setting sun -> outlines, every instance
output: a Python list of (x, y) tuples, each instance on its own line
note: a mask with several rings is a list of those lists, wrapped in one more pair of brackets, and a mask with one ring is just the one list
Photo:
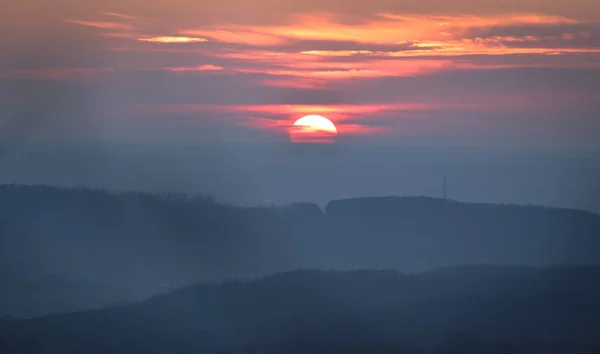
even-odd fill
[(290, 138), (293, 143), (334, 143), (337, 135), (337, 128), (331, 120), (319, 115), (307, 115), (295, 121), (293, 125), (290, 129)]

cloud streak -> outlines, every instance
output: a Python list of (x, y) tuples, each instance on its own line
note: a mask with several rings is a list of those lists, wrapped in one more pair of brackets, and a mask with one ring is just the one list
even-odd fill
[(428, 112), (444, 110), (448, 111), (463, 110), (476, 110), (484, 108), (486, 104), (468, 103), (433, 103), (427, 102), (415, 103), (407, 102), (405, 103), (341, 104), (315, 105), (306, 104), (284, 105), (277, 104), (265, 105), (221, 105), (199, 104), (158, 104), (135, 105), (131, 107), (130, 113), (135, 116), (145, 117), (152, 116), (175, 116), (202, 117), (217, 117), (217, 122), (224, 125), (235, 125), (282, 134), (286, 134), (296, 120), (306, 115), (316, 114), (324, 116), (333, 121), (341, 135), (393, 134), (399, 132), (393, 129), (406, 120), (422, 120), (428, 117)]
[(161, 44), (176, 43), (200, 43), (209, 41), (205, 38), (193, 37), (171, 36), (159, 36), (157, 37), (143, 38), (139, 38), (136, 40), (143, 42), (157, 43)]
[(65, 20), (66, 24), (67, 23), (101, 29), (108, 30), (131, 30), (135, 29), (135, 26), (129, 24), (116, 22), (100, 21), (96, 21), (74, 20)]
[(207, 64), (203, 65), (201, 65), (194, 67), (175, 67), (163, 68), (163, 70), (169, 71), (177, 73), (194, 72), (217, 71), (221, 71), (225, 69), (221, 66), (218, 66)]

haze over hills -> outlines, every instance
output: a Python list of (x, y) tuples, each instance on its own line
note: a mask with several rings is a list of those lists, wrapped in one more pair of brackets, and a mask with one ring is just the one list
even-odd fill
[[(226, 278), (244, 278), (300, 268), (350, 269), (369, 268), (393, 268), (409, 272), (463, 264), (505, 264), (539, 266), (600, 263), (600, 216), (585, 211), (528, 206), (460, 203), (448, 200), (420, 197), (361, 198), (333, 201), (322, 210), (313, 203), (298, 203), (283, 207), (243, 207), (219, 204), (209, 198), (137, 193), (117, 193), (88, 189), (67, 189), (45, 186), (4, 185), (0, 187), (0, 257), (2, 282), (8, 285), (0, 297), (0, 315), (29, 316), (102, 307), (118, 302), (134, 301), (200, 281), (214, 281)], [(66, 301), (64, 294), (70, 294), (78, 301)], [(30, 295), (41, 291), (50, 295), (42, 297)]]
[(448, 197), (456, 200), (472, 202), (530, 204), (581, 209), (600, 214), (600, 189), (596, 181), (600, 179), (600, 154), (596, 151), (575, 151), (552, 149), (495, 148), (489, 146), (476, 148), (443, 145), (438, 139), (430, 139), (423, 147), (407, 136), (392, 145), (368, 143), (354, 144), (339, 143), (327, 145), (276, 143), (246, 143), (238, 142), (208, 143), (180, 140), (138, 141), (47, 141), (32, 139), (0, 147), (0, 182), (5, 183), (44, 184), (70, 187), (81, 186), (123, 191), (209, 193), (220, 201), (254, 205), (269, 200), (281, 204), (301, 200), (312, 201), (323, 208), (329, 201), (361, 196), (417, 195), (442, 197), (442, 176), (448, 177)]
[(388, 270), (371, 270), (340, 272), (305, 270), (282, 273), (260, 279), (196, 285), (138, 303), (101, 310), (7, 322), (0, 329), (0, 353), (23, 351), (31, 353), (73, 353), (77, 352), (144, 353), (352, 353), (361, 352), (384, 353), (596, 353), (600, 346), (597, 334), (600, 329), (600, 306), (597, 300), (600, 295), (600, 267), (594, 266), (537, 268), (488, 266), (463, 266), (410, 275)]

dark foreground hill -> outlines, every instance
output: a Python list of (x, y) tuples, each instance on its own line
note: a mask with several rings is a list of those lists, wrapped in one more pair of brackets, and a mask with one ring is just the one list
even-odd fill
[[(222, 205), (208, 198), (132, 193), (115, 193), (86, 189), (66, 189), (44, 186), (0, 185), (0, 282), (6, 290), (0, 293), (0, 315), (29, 316), (103, 307), (116, 302), (138, 300), (188, 284), (234, 277), (250, 277), (299, 268), (353, 269), (362, 268), (394, 268), (404, 271), (422, 271), (437, 267), (477, 263), (539, 266), (600, 263), (600, 216), (582, 211), (509, 205), (470, 204), (423, 197), (360, 198), (330, 202), (323, 213), (316, 204), (300, 203), (285, 207), (245, 207)], [(65, 301), (67, 296), (78, 301)]]
[(598, 353), (600, 342), (596, 334), (600, 332), (600, 266), (537, 268), (485, 266), (447, 268), (425, 273), (408, 275), (392, 271), (363, 271), (335, 272), (303, 270), (284, 273), (253, 281), (241, 281), (193, 286), (136, 304), (108, 309), (8, 322), (0, 331), (0, 353), (26, 352), (31, 353), (332, 353), (344, 352), (353, 353)]

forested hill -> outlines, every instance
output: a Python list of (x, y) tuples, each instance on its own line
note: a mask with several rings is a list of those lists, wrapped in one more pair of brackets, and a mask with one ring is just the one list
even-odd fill
[(411, 353), (591, 353), (600, 348), (597, 334), (600, 330), (600, 266), (537, 268), (484, 266), (446, 268), (419, 274), (405, 274), (394, 271), (351, 271), (343, 272), (304, 270), (282, 273), (256, 280), (236, 281), (192, 286), (136, 304), (108, 309), (11, 322), (0, 330), (6, 352), (27, 349), (29, 353), (66, 352), (155, 353), (228, 353), (353, 353), (357, 352), (386, 353), (404, 352)]
[[(348, 245), (348, 253), (357, 250), (352, 261), (361, 266), (389, 266), (389, 260), (395, 257), (397, 261), (392, 265), (401, 269), (430, 269), (435, 266), (482, 263), (526, 265), (575, 264), (595, 264), (599, 262), (597, 255), (600, 250), (600, 215), (578, 210), (531, 206), (465, 203), (442, 199), (422, 197), (370, 197), (332, 201), (325, 208), (328, 224), (333, 226), (340, 245)], [(377, 256), (380, 263), (373, 263)]]
[[(473, 204), (421, 197), (358, 198), (331, 202), (323, 211), (315, 204), (299, 203), (283, 207), (245, 207), (220, 204), (209, 198), (137, 193), (117, 193), (88, 189), (68, 189), (45, 186), (0, 185), (0, 281), (7, 286), (0, 296), (0, 314), (27, 316), (97, 307), (113, 303), (140, 299), (191, 283), (237, 277), (249, 277), (299, 268), (353, 269), (362, 268), (396, 268), (402, 271), (423, 271), (437, 267), (467, 264), (557, 265), (574, 264), (598, 264), (600, 260), (600, 216), (582, 211), (528, 206)], [(66, 294), (72, 294), (78, 301), (62, 301)], [(49, 296), (43, 300), (34, 296), (44, 290)]]

